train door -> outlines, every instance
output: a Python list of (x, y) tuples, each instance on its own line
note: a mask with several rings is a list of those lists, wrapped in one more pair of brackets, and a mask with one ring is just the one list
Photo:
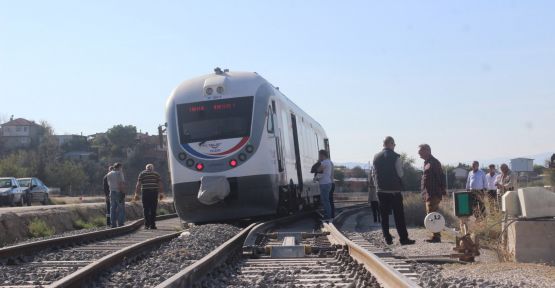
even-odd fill
[(294, 145), (295, 161), (295, 165), (297, 173), (298, 187), (298, 192), (304, 191), (303, 190), (303, 183), (302, 170), (301, 159), (299, 143), (298, 130), (297, 126), (296, 117), (294, 114), (291, 114), (292, 128)]
[(324, 139), (324, 144), (325, 148), (324, 148), (328, 154), (328, 158), (331, 159), (331, 155), (330, 150), (329, 141), (326, 137), (326, 139)]
[[(280, 137), (280, 135), (279, 131), (276, 131), (274, 121), (277, 120), (276, 107), (275, 101), (273, 99), (269, 108), (268, 113), (269, 114), (268, 119), (269, 124), (271, 120), (271, 128), (272, 129), (268, 128), (268, 132), (272, 134), (274, 134), (276, 149), (276, 155), (278, 167), (278, 172), (280, 173), (284, 172), (283, 153)], [(270, 126), (270, 124), (267, 125)]]

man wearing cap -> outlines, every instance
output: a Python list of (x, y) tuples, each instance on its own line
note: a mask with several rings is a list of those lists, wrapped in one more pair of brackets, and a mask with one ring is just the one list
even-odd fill
[(125, 225), (124, 224), (125, 218), (125, 181), (124, 176), (122, 170), (122, 163), (115, 163), (113, 166), (114, 170), (107, 174), (107, 179), (110, 190), (110, 209), (111, 227), (113, 228)]
[(155, 224), (156, 216), (156, 212), (158, 201), (158, 197), (163, 198), (162, 189), (162, 183), (160, 175), (154, 171), (154, 167), (153, 164), (147, 164), (145, 170), (140, 173), (138, 177), (137, 183), (135, 188), (135, 192), (134, 199), (139, 199), (139, 191), (143, 192), (142, 193), (142, 201), (144, 213), (145, 225), (145, 229), (157, 229)]

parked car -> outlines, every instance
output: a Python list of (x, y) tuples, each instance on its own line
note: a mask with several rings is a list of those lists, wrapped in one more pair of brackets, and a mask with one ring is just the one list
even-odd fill
[(49, 204), (49, 193), (48, 191), (49, 189), (40, 179), (33, 177), (29, 178), (18, 178), (19, 186), (27, 188), (30, 194), (28, 205), (31, 205), (32, 200), (33, 201), (39, 202), (44, 205)]
[(13, 206), (17, 205), (22, 207), (29, 198), (25, 188), (20, 187), (18, 181), (13, 177), (2, 177), (0, 180), (0, 204)]

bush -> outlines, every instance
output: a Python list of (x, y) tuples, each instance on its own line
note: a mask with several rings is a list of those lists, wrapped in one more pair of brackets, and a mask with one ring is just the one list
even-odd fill
[(157, 211), (157, 215), (159, 216), (163, 215), (167, 215), (171, 213), (166, 209), (164, 208), (159, 208)]
[[(420, 227), (424, 226), (424, 219), (426, 215), (426, 210), (425, 203), (419, 193), (404, 193), (403, 198), (404, 212), (407, 226), (415, 226)], [(446, 221), (446, 225), (449, 227), (458, 227), (458, 218), (454, 216), (452, 206), (452, 198), (445, 196), (441, 202), (440, 205), (439, 213), (443, 215)]]
[(32, 238), (39, 237), (45, 237), (54, 235), (55, 230), (51, 227), (48, 226), (44, 220), (37, 218), (35, 218), (29, 223), (28, 228), (30, 234)]
[(73, 223), (74, 228), (78, 230), (83, 229), (89, 229), (97, 227), (101, 227), (106, 225), (106, 218), (102, 216), (97, 216), (88, 221), (86, 221), (80, 218)]

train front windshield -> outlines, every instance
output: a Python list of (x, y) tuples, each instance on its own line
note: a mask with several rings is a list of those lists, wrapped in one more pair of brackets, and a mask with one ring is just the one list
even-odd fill
[(183, 104), (177, 105), (178, 120), (180, 135), (180, 142), (183, 144), (225, 139), (246, 137), (250, 136), (253, 106), (253, 96), (228, 99), (217, 100)]

